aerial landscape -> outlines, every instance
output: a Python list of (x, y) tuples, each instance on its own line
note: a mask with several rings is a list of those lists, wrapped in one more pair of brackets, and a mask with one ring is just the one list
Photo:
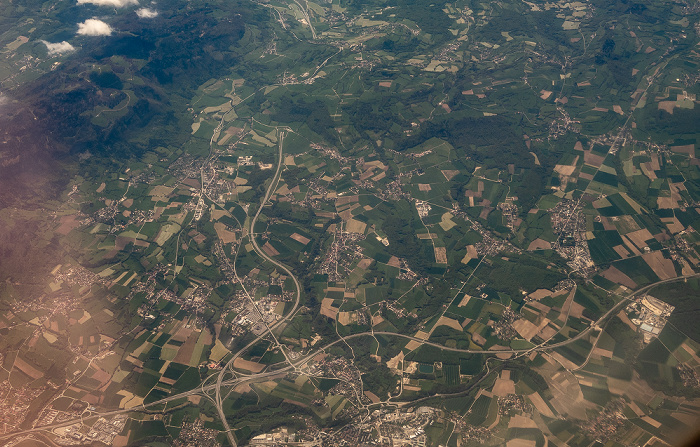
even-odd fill
[(436, 0), (0, 0), (0, 446), (354, 446), (661, 447), (681, 445), (697, 430), (700, 419), (700, 74), (700, 3), (695, 0), (532, 1)]

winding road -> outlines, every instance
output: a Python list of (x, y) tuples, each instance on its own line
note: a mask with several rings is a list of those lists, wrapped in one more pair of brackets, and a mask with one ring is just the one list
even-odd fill
[(253, 248), (258, 255), (267, 261), (284, 271), (287, 275), (293, 279), (296, 290), (296, 294), (293, 307), (290, 311), (278, 321), (271, 326), (267, 327), (268, 331), (257, 337), (242, 349), (237, 352), (227, 363), (217, 377), (217, 381), (214, 386), (215, 394), (215, 404), (229, 441), (232, 446), (237, 446), (237, 443), (226, 418), (223, 408), (223, 401), (221, 393), (221, 388), (224, 383), (224, 378), (225, 374), (228, 370), (232, 370), (232, 366), (236, 359), (256, 343), (268, 334), (272, 336), (276, 344), (287, 360), (290, 366), (282, 370), (275, 371), (275, 374), (295, 367), (288, 357), (283, 345), (279, 343), (273, 331), (292, 317), (298, 308), (301, 296), (301, 287), (298, 280), (288, 267), (278, 261), (271, 258), (260, 248), (255, 236), (254, 227), (261, 213), (279, 182), (283, 160), (283, 147), (285, 135), (284, 131), (280, 131), (278, 142), (278, 161), (276, 170), (271, 182), (267, 189), (264, 197), (256, 213), (250, 221), (248, 233), (250, 237)]

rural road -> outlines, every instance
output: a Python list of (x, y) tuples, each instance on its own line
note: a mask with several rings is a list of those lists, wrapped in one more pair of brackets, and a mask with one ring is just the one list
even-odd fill
[[(224, 374), (238, 357), (267, 334), (261, 335), (237, 352), (222, 370), (218, 373), (216, 383), (203, 386), (156, 401), (128, 409), (122, 409), (93, 413), (90, 417), (107, 417), (130, 412), (146, 410), (148, 408), (193, 395), (203, 395), (211, 399), (206, 393), (215, 390), (214, 401), (230, 442), (235, 447), (237, 444), (226, 419), (222, 406), (221, 387), (234, 387), (246, 383), (251, 383), (285, 375), (289, 371), (301, 368), (319, 354), (339, 343), (355, 338), (378, 335), (400, 338), (413, 341), (447, 351), (474, 354), (511, 354), (550, 350), (573, 343), (586, 336), (593, 330), (600, 327), (601, 323), (624, 307), (633, 297), (659, 285), (700, 276), (700, 274), (692, 274), (664, 280), (648, 285), (630, 293), (599, 318), (596, 322), (573, 337), (561, 342), (537, 346), (525, 349), (481, 350), (452, 348), (408, 335), (385, 331), (363, 332), (342, 337), (314, 351), (278, 370), (258, 373), (224, 380)], [(298, 280), (287, 267), (266, 255), (258, 246), (253, 235), (252, 229), (261, 211), (278, 181), (282, 162), (282, 145), (283, 137), (281, 137), (279, 147), (280, 163), (261, 205), (251, 222), (251, 237), (255, 251), (263, 258), (285, 271), (294, 281), (297, 289), (295, 305), (287, 315), (270, 327), (270, 332), (288, 320), (295, 313), (300, 301), (300, 286)], [(6, 441), (15, 437), (44, 432), (79, 422), (85, 418), (77, 418), (71, 420), (45, 426), (0, 435), (0, 441)]]

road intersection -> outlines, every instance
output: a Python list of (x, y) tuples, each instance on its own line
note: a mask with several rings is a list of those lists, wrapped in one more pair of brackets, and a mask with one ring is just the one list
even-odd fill
[[(521, 349), (496, 349), (482, 350), (453, 348), (410, 335), (384, 331), (369, 331), (343, 336), (293, 361), (289, 357), (284, 346), (279, 341), (274, 332), (296, 314), (301, 300), (301, 286), (297, 277), (287, 266), (267, 255), (260, 247), (255, 237), (255, 224), (279, 182), (284, 161), (283, 150), (285, 131), (290, 129), (277, 128), (278, 134), (278, 161), (275, 173), (256, 212), (249, 221), (247, 228), (254, 251), (262, 258), (285, 272), (293, 281), (296, 289), (294, 305), (282, 318), (271, 325), (266, 325), (266, 330), (233, 355), (222, 369), (208, 379), (217, 379), (214, 383), (206, 384), (207, 380), (202, 384), (188, 391), (173, 395), (160, 400), (126, 409), (118, 409), (99, 412), (89, 411), (80, 417), (62, 422), (0, 435), (0, 441), (8, 441), (19, 437), (49, 432), (57, 428), (68, 426), (89, 418), (108, 417), (126, 413), (142, 411), (180, 399), (196, 395), (202, 396), (212, 401), (216, 408), (231, 446), (236, 447), (238, 443), (225, 415), (223, 404), (229, 394), (223, 395), (222, 388), (233, 390), (241, 385), (283, 377), (292, 372), (303, 372), (305, 366), (320, 354), (338, 343), (345, 343), (349, 340), (362, 337), (372, 337), (379, 335), (403, 339), (447, 351), (479, 355), (496, 355), (512, 354), (525, 355), (531, 352), (547, 351), (571, 344), (585, 337), (592, 331), (602, 328), (607, 319), (618, 312), (633, 298), (658, 285), (700, 276), (696, 274), (667, 279), (646, 286), (635, 291), (631, 291), (625, 296), (619, 296), (619, 301), (596, 321), (588, 327), (569, 339), (551, 344), (547, 341), (533, 347)], [(250, 348), (269, 335), (284, 355), (287, 366), (268, 371), (251, 374), (245, 374), (234, 371), (233, 364), (239, 358)]]

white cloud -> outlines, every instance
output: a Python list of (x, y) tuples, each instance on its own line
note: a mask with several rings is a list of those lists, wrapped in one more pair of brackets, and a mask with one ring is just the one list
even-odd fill
[(64, 41), (60, 42), (52, 43), (45, 41), (41, 41), (47, 48), (49, 56), (59, 55), (70, 52), (76, 49), (68, 42)]
[(88, 19), (84, 22), (78, 24), (78, 29), (77, 34), (91, 36), (104, 36), (111, 35), (113, 30), (108, 24), (100, 20), (96, 19)]
[(139, 18), (145, 19), (154, 18), (158, 16), (158, 12), (154, 10), (147, 8), (141, 8), (137, 10), (136, 9), (136, 13)]
[(131, 5), (137, 5), (139, 0), (77, 0), (77, 4), (91, 4), (101, 6), (107, 6), (112, 7), (119, 8)]

